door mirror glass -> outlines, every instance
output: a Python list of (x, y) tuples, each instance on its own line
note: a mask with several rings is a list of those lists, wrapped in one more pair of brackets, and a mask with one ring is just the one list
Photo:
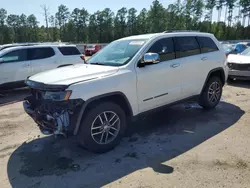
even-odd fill
[(160, 62), (160, 57), (158, 53), (146, 53), (143, 58), (142, 64), (146, 64), (144, 65), (149, 64), (154, 64)]

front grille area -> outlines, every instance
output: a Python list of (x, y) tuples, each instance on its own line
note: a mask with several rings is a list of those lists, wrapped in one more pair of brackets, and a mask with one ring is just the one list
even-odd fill
[(250, 71), (250, 64), (242, 64), (232, 63), (228, 63), (228, 67), (231, 69), (235, 70)]

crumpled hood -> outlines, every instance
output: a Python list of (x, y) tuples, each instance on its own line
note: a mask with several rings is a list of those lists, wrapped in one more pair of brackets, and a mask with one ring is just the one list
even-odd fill
[(250, 56), (246, 56), (238, 54), (239, 55), (234, 54), (230, 54), (227, 59), (228, 63), (232, 63), (245, 64), (250, 64)]
[(108, 66), (95, 65), (81, 64), (75, 64), (77, 65), (73, 65), (59, 68), (48, 71), (42, 72), (30, 77), (29, 80), (46, 84), (57, 85), (69, 85), (78, 82), (90, 80), (106, 76), (113, 74), (119, 70), (119, 68), (118, 67)]

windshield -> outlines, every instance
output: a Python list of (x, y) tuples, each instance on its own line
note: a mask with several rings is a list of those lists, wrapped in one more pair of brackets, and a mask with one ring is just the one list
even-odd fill
[(248, 48), (242, 52), (241, 55), (250, 56), (250, 48)]
[(145, 42), (146, 40), (145, 39), (141, 40), (123, 40), (115, 41), (111, 43), (104, 48), (98, 53), (86, 62), (88, 62), (88, 64), (96, 64), (112, 66), (120, 66), (125, 64), (129, 62), (132, 58), (139, 50)]

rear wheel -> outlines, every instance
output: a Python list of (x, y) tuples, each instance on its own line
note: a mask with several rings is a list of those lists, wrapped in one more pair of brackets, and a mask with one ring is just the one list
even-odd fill
[(78, 134), (78, 139), (81, 145), (82, 145), (89, 150), (94, 152), (101, 153), (106, 152), (112, 149), (118, 145), (125, 131), (126, 125), (126, 117), (124, 112), (119, 105), (112, 102), (106, 102), (94, 107), (90, 108), (83, 120)]
[(220, 78), (216, 76), (214, 76), (209, 79), (200, 97), (199, 101), (199, 105), (203, 107), (205, 109), (211, 109), (216, 107), (220, 101), (222, 94), (222, 82)]

